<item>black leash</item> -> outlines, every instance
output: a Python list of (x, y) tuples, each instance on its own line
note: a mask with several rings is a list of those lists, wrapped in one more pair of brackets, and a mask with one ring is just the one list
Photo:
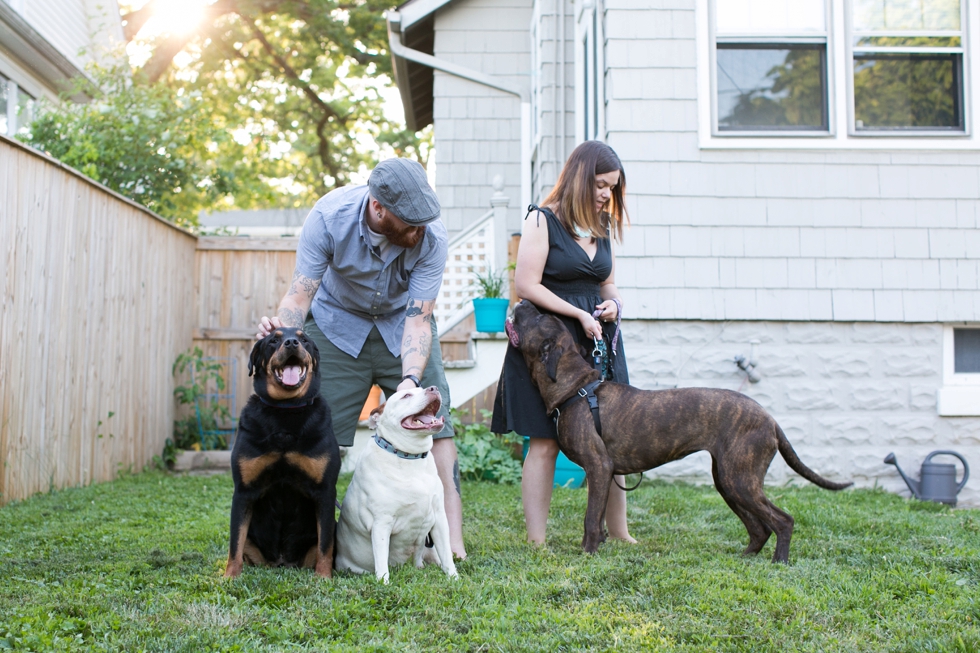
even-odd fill
[(619, 485), (615, 478), (615, 474), (613, 477), (613, 483), (622, 490), (627, 492), (632, 491), (638, 488), (642, 481), (644, 477), (642, 473), (640, 473), (640, 477), (636, 484), (633, 487), (627, 488)]

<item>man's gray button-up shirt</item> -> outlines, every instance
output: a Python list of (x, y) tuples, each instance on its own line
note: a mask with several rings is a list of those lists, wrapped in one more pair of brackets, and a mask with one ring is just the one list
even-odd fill
[(304, 223), (297, 251), (296, 270), (301, 275), (322, 281), (312, 303), (311, 312), (319, 328), (335, 346), (352, 356), (357, 357), (372, 327), (377, 327), (391, 353), (399, 357), (408, 299), (431, 301), (437, 299), (442, 283), (448, 251), (448, 234), (440, 218), (427, 224), (424, 238), (410, 250), (391, 244), (380, 257), (371, 245), (364, 219), (369, 197), (367, 186), (349, 186), (332, 191), (318, 201)]

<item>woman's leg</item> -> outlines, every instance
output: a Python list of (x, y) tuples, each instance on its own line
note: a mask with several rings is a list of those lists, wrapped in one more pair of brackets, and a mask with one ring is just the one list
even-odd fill
[(558, 441), (544, 438), (530, 438), (528, 452), (523, 465), (522, 488), (522, 497), (527, 533), (528, 542), (534, 544), (545, 544), (546, 530), (554, 480), (555, 461), (559, 452)]
[(606, 507), (606, 524), (610, 537), (633, 543), (637, 542), (628, 532), (626, 509), (626, 492), (620, 487), (625, 487), (625, 477), (617, 474), (611, 484)]

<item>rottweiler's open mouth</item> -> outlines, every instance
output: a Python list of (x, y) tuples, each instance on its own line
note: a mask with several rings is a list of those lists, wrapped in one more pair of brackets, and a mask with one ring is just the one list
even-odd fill
[(291, 356), (282, 367), (274, 370), (276, 378), (282, 386), (291, 388), (299, 386), (305, 379), (308, 373), (308, 368), (306, 362), (297, 357)]
[(441, 430), (444, 425), (444, 418), (435, 416), (441, 405), (441, 400), (435, 397), (417, 414), (411, 415), (402, 420), (401, 424), (403, 428), (411, 430)]

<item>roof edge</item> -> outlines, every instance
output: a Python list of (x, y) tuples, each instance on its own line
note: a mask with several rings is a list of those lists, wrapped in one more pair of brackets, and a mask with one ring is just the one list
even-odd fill
[(401, 17), (401, 29), (406, 30), (416, 23), (424, 19), (442, 7), (450, 3), (453, 0), (409, 0), (409, 1), (397, 7), (397, 11)]
[(40, 34), (15, 10), (4, 2), (0, 2), (0, 44), (18, 58), (22, 66), (32, 71), (54, 91), (59, 92), (67, 90), (67, 81), (79, 76), (89, 80), (88, 76)]

